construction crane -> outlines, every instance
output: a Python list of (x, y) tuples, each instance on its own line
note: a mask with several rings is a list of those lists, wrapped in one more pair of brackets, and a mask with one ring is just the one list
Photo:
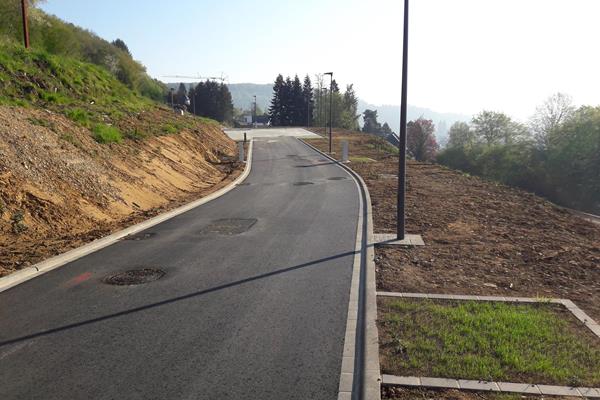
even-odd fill
[(224, 83), (228, 80), (227, 76), (224, 76), (222, 73), (220, 77), (205, 77), (197, 75), (198, 76), (187, 76), (179, 75), (165, 76), (161, 76), (164, 78), (173, 78), (184, 79), (205, 80), (218, 80)]

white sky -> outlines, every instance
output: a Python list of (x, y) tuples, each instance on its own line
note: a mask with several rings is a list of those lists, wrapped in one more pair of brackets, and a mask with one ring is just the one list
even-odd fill
[[(74, 0), (48, 0), (43, 8), (61, 18), (87, 28), (110, 40), (119, 37), (125, 40), (135, 57), (146, 65), (150, 74), (162, 80), (164, 75), (220, 75), (223, 71), (232, 83), (271, 83), (278, 73), (289, 75), (333, 71), (341, 86), (353, 82), (360, 98), (375, 104), (400, 104), (402, 0), (180, 0), (175, 3), (162, 0), (105, 0), (101, 2)], [(558, 91), (569, 93), (577, 104), (600, 105), (600, 0), (411, 0), (411, 12), (409, 70), (409, 103), (443, 112), (476, 113), (484, 109), (503, 111), (519, 119), (526, 119), (545, 98)]]

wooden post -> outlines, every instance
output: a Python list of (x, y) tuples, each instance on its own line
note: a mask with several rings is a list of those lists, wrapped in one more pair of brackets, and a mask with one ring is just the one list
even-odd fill
[(21, 0), (22, 16), (23, 24), (24, 44), (27, 49), (30, 47), (29, 31), (28, 26), (27, 0)]

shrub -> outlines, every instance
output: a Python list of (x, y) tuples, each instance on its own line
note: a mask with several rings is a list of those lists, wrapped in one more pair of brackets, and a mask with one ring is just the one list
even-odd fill
[(117, 127), (102, 124), (98, 124), (93, 127), (94, 139), (99, 143), (105, 144), (110, 143), (122, 143), (122, 137), (121, 133)]
[(88, 127), (90, 126), (90, 121), (88, 113), (84, 110), (82, 109), (76, 108), (66, 112), (67, 117), (73, 121), (83, 126)]

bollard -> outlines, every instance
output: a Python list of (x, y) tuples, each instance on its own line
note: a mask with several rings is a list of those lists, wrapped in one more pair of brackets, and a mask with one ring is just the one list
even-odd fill
[(244, 143), (242, 142), (238, 142), (239, 157), (239, 161), (241, 162), (245, 162), (244, 153)]
[(346, 140), (342, 142), (342, 162), (348, 162), (348, 141)]
[(248, 133), (244, 132), (244, 143), (248, 142), (247, 141), (247, 134)]

